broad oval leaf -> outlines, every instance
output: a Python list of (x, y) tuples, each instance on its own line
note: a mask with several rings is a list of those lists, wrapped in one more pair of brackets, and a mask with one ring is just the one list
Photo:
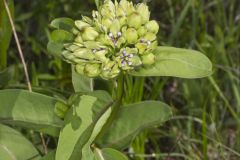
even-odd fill
[(31, 92), (24, 90), (10, 89), (5, 90), (1, 90), (0, 93), (0, 122), (2, 123), (9, 124), (22, 127), (31, 129), (45, 133), (55, 136), (58, 136), (60, 129), (63, 125), (63, 121), (56, 116), (54, 112), (54, 105), (58, 101), (54, 98), (37, 93)]
[(49, 53), (55, 56), (56, 56), (60, 57), (61, 55), (61, 53), (64, 47), (63, 43), (56, 42), (52, 41), (49, 41), (47, 45), (47, 49)]
[(72, 19), (63, 17), (61, 18), (57, 18), (52, 21), (50, 25), (52, 27), (56, 29), (60, 29), (64, 30), (71, 31), (74, 26), (74, 21)]
[(56, 56), (60, 56), (62, 52), (62, 51), (64, 48), (64, 43), (71, 41), (73, 38), (73, 34), (67, 31), (59, 29), (60, 30), (54, 30), (51, 34), (50, 40), (47, 45), (47, 48), (50, 53)]
[(155, 64), (152, 65), (148, 67), (143, 67), (129, 74), (131, 74), (135, 76), (168, 76), (184, 78), (200, 78), (208, 76), (212, 74), (212, 65), (210, 61), (206, 56), (199, 52), (194, 50), (176, 48), (172, 47), (157, 47), (154, 51), (156, 58)]
[(131, 104), (121, 107), (118, 113), (112, 123), (110, 127), (102, 132), (96, 141), (96, 144), (102, 148), (112, 148), (120, 150), (124, 149), (129, 146), (132, 141), (137, 134), (146, 128), (155, 126), (156, 125), (160, 125), (164, 122), (169, 119), (171, 115), (171, 111), (169, 106), (161, 102), (155, 101), (143, 101), (143, 102)]
[(128, 158), (122, 153), (114, 149), (110, 148), (104, 148), (102, 149), (95, 149), (95, 154), (96, 160), (128, 160)]
[(100, 131), (110, 115), (111, 111), (110, 107), (112, 103), (112, 99), (106, 92), (102, 91), (96, 91), (88, 94), (84, 94), (80, 95), (74, 99), (74, 103), (71, 109), (67, 114), (65, 118), (65, 127), (62, 129), (59, 140), (56, 155), (56, 160), (67, 160), (65, 159), (73, 160), (77, 160), (81, 158), (84, 160), (88, 160), (92, 159), (94, 155), (92, 152), (90, 147), (93, 141)]
[(40, 155), (37, 150), (30, 141), (28, 141), (22, 134), (17, 131), (7, 126), (0, 124), (0, 159), (3, 160), (25, 160), (29, 159), (34, 160), (38, 160), (40, 159)]
[(59, 43), (63, 42), (67, 42), (72, 40), (73, 38), (73, 34), (64, 30), (54, 30), (51, 34), (51, 41), (55, 42), (59, 42)]

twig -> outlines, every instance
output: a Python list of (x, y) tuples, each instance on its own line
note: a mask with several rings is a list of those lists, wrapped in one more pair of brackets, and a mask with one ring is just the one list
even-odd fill
[(19, 42), (19, 41), (16, 31), (13, 21), (9, 8), (6, 1), (7, 0), (3, 0), (5, 7), (6, 10), (8, 15), (9, 19), (12, 29), (14, 36), (17, 46), (20, 57), (23, 65), (26, 79), (29, 91), (32, 92), (32, 89), (30, 81), (28, 72), (25, 60), (23, 54), (20, 43)]
[[(32, 92), (32, 88), (30, 80), (28, 71), (26, 63), (24, 57), (21, 47), (15, 27), (12, 16), (7, 3), (6, 0), (3, 0), (7, 14), (8, 14), (8, 16), (11, 26), (15, 40), (17, 47), (20, 57), (21, 61), (23, 65), (25, 75), (28, 87), (29, 92)], [(48, 151), (47, 150), (47, 146), (42, 133), (40, 133), (41, 140), (43, 145), (44, 152), (46, 155)]]

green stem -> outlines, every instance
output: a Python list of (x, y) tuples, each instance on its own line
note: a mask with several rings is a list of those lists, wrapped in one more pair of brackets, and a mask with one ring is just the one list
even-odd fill
[(122, 74), (120, 74), (117, 80), (117, 92), (116, 97), (117, 95), (116, 100), (119, 101), (119, 102), (121, 106), (123, 96), (124, 88), (124, 75)]
[(116, 115), (119, 111), (120, 108), (122, 104), (123, 95), (124, 91), (124, 75), (122, 74), (120, 74), (116, 82), (117, 82), (117, 87), (115, 91), (114, 89), (115, 102), (112, 107), (112, 112), (108, 120), (97, 137), (95, 138), (97, 139), (101, 139), (107, 129), (111, 126), (113, 121), (116, 116)]

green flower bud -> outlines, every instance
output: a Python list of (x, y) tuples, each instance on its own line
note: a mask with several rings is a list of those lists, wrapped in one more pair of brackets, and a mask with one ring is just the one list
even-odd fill
[(126, 12), (122, 6), (118, 5), (117, 9), (116, 10), (116, 16), (119, 17), (125, 17), (126, 16)]
[(140, 60), (139, 56), (135, 55), (133, 57), (129, 59), (129, 62), (132, 62), (130, 64), (133, 66), (140, 66), (142, 63), (141, 58)]
[(156, 40), (156, 35), (152, 33), (148, 32), (144, 37), (144, 39), (143, 37), (144, 41), (149, 42), (147, 41), (152, 41)]
[(116, 77), (120, 72), (120, 70), (116, 62), (114, 61), (108, 61), (108, 62), (103, 64), (102, 68), (102, 72), (100, 76), (104, 79), (110, 79)]
[(137, 31), (133, 28), (128, 28), (124, 34), (125, 36), (125, 38), (129, 44), (133, 44), (137, 42), (138, 38), (138, 36)]
[(144, 28), (146, 27), (141, 26), (143, 27), (141, 27), (137, 30), (139, 37), (143, 37), (147, 32), (148, 31)]
[(85, 41), (94, 41), (97, 37), (99, 35), (97, 31), (92, 27), (86, 27), (88, 28), (84, 28), (82, 35), (82, 39)]
[(74, 44), (65, 44), (64, 47), (68, 50), (73, 52), (81, 48), (82, 46), (83, 48), (82, 44), (81, 46)]
[(116, 45), (118, 48), (121, 48), (122, 44), (123, 44), (127, 41), (126, 40), (124, 37), (120, 37), (117, 42)]
[(154, 20), (150, 21), (145, 25), (145, 27), (148, 31), (153, 33), (156, 34), (158, 32), (159, 28), (159, 27), (158, 23)]
[(93, 60), (95, 56), (94, 55), (91, 50), (92, 49), (83, 48), (81, 48), (77, 50), (72, 53), (72, 55), (73, 55), (77, 58), (88, 60)]
[(111, 19), (107, 18), (103, 18), (102, 21), (102, 25), (104, 25), (108, 30), (112, 24), (113, 23)]
[[(77, 64), (84, 63), (88, 63), (90, 61), (86, 59), (83, 59), (75, 57), (72, 61)], [(92, 60), (91, 62), (93, 62)]]
[(140, 15), (136, 12), (132, 13), (129, 17), (128, 15), (127, 22), (128, 26), (131, 27), (136, 28), (136, 29), (140, 28), (140, 27), (142, 23), (142, 19)]
[(126, 0), (121, 0), (119, 4), (119, 6), (121, 6), (125, 11), (127, 15), (129, 15), (133, 13), (134, 11), (135, 13), (135, 9), (132, 3), (133, 2), (129, 2)]
[(107, 62), (108, 61), (108, 57), (107, 59), (105, 55), (109, 52), (108, 51), (104, 49), (102, 50), (96, 51), (94, 54), (96, 59), (102, 62)]
[(121, 0), (119, 4), (119, 7), (122, 7), (126, 12), (127, 7), (128, 9), (129, 2), (126, 0)]
[(97, 41), (87, 41), (83, 43), (86, 48), (94, 50), (92, 49), (98, 49), (102, 48), (102, 49), (107, 47), (105, 46), (99, 42)]
[(102, 65), (102, 70), (105, 71), (111, 71), (111, 68), (115, 65), (114, 61), (108, 61)]
[(127, 47), (128, 48), (124, 48), (120, 50), (122, 51), (126, 50), (127, 54), (137, 54), (138, 52), (139, 51), (135, 48), (131, 48)]
[(148, 53), (146, 54), (141, 56), (142, 63), (145, 65), (150, 65), (154, 64), (155, 60), (155, 55), (152, 53)]
[(102, 34), (95, 40), (97, 41), (104, 45), (110, 46), (114, 47), (114, 45), (111, 39), (108, 35), (104, 34)]
[(153, 50), (158, 46), (158, 42), (156, 41), (155, 41), (154, 42), (153, 41), (149, 47), (147, 47), (151, 50)]
[(117, 66), (119, 65), (114, 65), (111, 71), (111, 78), (113, 78), (117, 76), (118, 74), (119, 76), (120, 71), (119, 67)]
[(75, 67), (75, 71), (80, 74), (84, 74), (84, 70), (85, 64), (83, 63), (79, 64), (78, 63)]
[(141, 3), (137, 5), (136, 9), (139, 14), (140, 14), (142, 22), (142, 24), (144, 24), (148, 22), (150, 17), (150, 13), (147, 5), (146, 5), (142, 3)]
[(139, 53), (139, 54), (143, 54), (148, 51), (154, 50), (157, 46), (157, 44), (158, 46), (157, 41), (152, 41), (154, 42), (148, 41), (144, 42), (142, 42), (135, 44), (135, 47), (138, 49)]
[(75, 22), (76, 27), (80, 30), (80, 31), (87, 27), (89, 27), (91, 26), (87, 23), (83, 21), (79, 20), (78, 20), (76, 21)]
[(80, 34), (78, 34), (74, 41), (78, 43), (83, 43), (83, 40)]
[(146, 50), (148, 46), (147, 45), (146, 43), (138, 43), (134, 46), (138, 49), (139, 53), (139, 54), (143, 54)]
[(118, 21), (119, 19), (120, 26), (122, 26), (126, 25), (127, 21), (127, 17), (123, 16), (122, 17), (118, 17)]
[(82, 20), (87, 23), (89, 24), (93, 24), (93, 20), (90, 18), (86, 16), (82, 16)]
[(102, 17), (114, 18), (115, 16), (115, 7), (114, 3), (110, 0), (105, 0), (104, 4), (103, 5), (100, 9), (100, 14), (101, 12)]
[(65, 50), (62, 52), (62, 56), (69, 62), (74, 62), (73, 59), (74, 61), (75, 56), (71, 54), (73, 53), (68, 50)]
[(127, 21), (127, 17), (126, 16), (127, 14), (125, 10), (122, 6), (117, 3), (117, 1), (115, 1), (116, 5), (115, 3), (116, 7), (116, 17), (119, 21), (120, 25), (121, 26), (125, 25)]
[[(79, 57), (78, 58), (78, 54), (76, 57), (76, 52), (78, 51), (74, 52), (71, 52), (67, 50), (65, 50), (62, 52), (62, 56), (66, 59), (67, 62), (73, 63), (75, 64), (88, 62), (90, 60), (94, 60), (92, 59), (88, 59), (84, 58), (87, 56), (83, 56), (83, 58)], [(94, 58), (94, 56), (91, 56), (91, 58)]]
[(110, 28), (110, 32), (114, 35), (112, 36), (117, 37), (118, 32), (120, 31), (120, 27), (121, 27), (119, 22), (116, 18), (112, 23), (111, 27)]
[(74, 35), (75, 35), (79, 34), (79, 30), (77, 28), (73, 27), (72, 30), (71, 30)]
[(100, 64), (86, 64), (84, 68), (84, 73), (89, 77), (97, 77), (100, 73), (101, 69), (100, 71)]

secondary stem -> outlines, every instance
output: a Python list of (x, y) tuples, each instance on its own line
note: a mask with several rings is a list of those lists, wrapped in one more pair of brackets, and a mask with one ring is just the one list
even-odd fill
[(120, 74), (117, 80), (117, 90), (116, 97), (117, 95), (116, 99), (118, 102), (119, 100), (119, 102), (121, 106), (124, 91), (124, 75), (122, 74)]

